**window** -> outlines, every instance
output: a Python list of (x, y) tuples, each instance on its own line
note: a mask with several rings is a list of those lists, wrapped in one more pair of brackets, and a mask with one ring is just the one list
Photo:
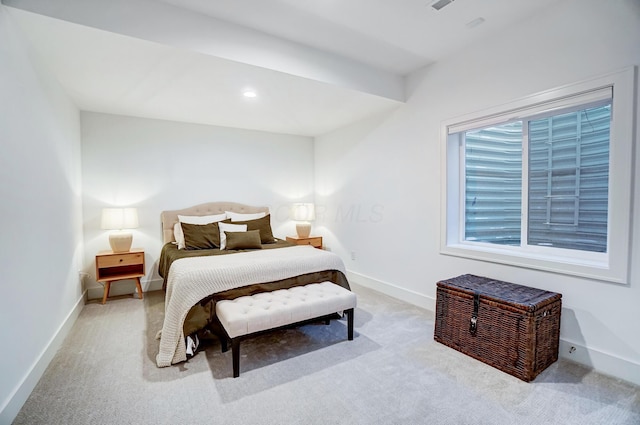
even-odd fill
[(609, 98), (603, 106), (582, 107), (577, 111), (534, 120), (528, 122), (529, 158), (528, 195), (528, 228), (527, 243), (531, 245), (548, 246), (584, 251), (607, 252), (608, 187), (611, 102)]
[[(610, 97), (600, 105), (589, 106), (581, 105), (566, 112), (555, 112), (547, 117), (530, 117), (499, 125), (461, 132), (454, 136), (463, 140), (465, 168), (465, 217), (464, 240), (517, 246), (524, 244), (599, 252), (606, 252), (607, 244), (608, 180), (611, 107)], [(527, 216), (522, 214), (523, 192), (528, 198)], [(529, 157), (528, 169), (523, 169), (523, 156)], [(528, 179), (522, 178), (528, 172)]]
[(443, 127), (446, 148), (443, 160), (447, 178), (443, 202), (443, 238), (440, 249), (442, 253), (626, 283), (628, 272), (632, 152), (634, 68), (595, 80), (542, 93), (497, 109), (446, 122)]

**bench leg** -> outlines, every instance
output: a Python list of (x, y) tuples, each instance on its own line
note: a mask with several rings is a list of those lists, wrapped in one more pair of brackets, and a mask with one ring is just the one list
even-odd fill
[(239, 377), (239, 371), (240, 349), (240, 342), (238, 338), (233, 338), (231, 341), (232, 356), (233, 368), (233, 374), (234, 378)]
[(209, 332), (216, 336), (220, 342), (221, 346), (221, 352), (228, 352), (228, 345), (229, 337), (223, 327), (220, 323), (218, 317), (212, 317), (206, 328)]
[(347, 310), (346, 311), (348, 323), (348, 340), (353, 340), (354, 317), (354, 309), (352, 308)]

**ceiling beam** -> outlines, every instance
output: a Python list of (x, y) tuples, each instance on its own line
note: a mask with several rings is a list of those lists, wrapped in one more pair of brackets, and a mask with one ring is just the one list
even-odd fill
[(2, 0), (2, 4), (59, 19), (120, 34), (281, 72), (399, 101), (405, 101), (403, 77), (344, 57), (254, 30), (155, 0), (64, 0), (46, 1), (38, 0)]

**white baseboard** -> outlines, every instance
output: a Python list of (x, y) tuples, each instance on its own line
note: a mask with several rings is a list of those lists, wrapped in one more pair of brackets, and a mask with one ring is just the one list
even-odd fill
[[(635, 384), (640, 386), (640, 364), (600, 351), (578, 344), (567, 339), (560, 338), (559, 353), (560, 358), (566, 359), (580, 364), (603, 374)], [(435, 313), (435, 298), (420, 294), (358, 273), (347, 271), (347, 277), (350, 283), (372, 289), (395, 298), (428, 310)], [(570, 352), (571, 347), (576, 348)]]
[(347, 271), (347, 279), (351, 283), (372, 289), (398, 299), (425, 309), (435, 312), (435, 299), (419, 293), (402, 288), (387, 282), (383, 282), (355, 272)]
[(66, 337), (69, 333), (73, 325), (84, 307), (87, 294), (86, 290), (77, 301), (73, 308), (46, 345), (43, 350), (20, 383), (16, 387), (0, 408), (0, 424), (10, 424), (15, 418), (31, 393)]
[[(117, 296), (129, 294), (133, 294), (136, 290), (135, 281), (132, 280), (128, 281), (119, 281), (112, 284), (110, 290), (110, 296)], [(159, 279), (151, 279), (142, 282), (143, 292), (148, 292), (162, 289), (163, 280), (158, 278)], [(103, 298), (104, 288), (101, 283), (99, 286), (94, 286), (87, 289), (88, 299), (99, 299)]]
[(605, 375), (624, 380), (636, 385), (640, 386), (640, 364), (591, 348), (586, 347), (577, 343), (567, 340), (561, 338), (559, 346), (559, 357), (571, 361), (578, 363)]

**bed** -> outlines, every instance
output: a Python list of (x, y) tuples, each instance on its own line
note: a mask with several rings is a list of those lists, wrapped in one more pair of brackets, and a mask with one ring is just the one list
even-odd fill
[[(165, 367), (187, 360), (186, 337), (198, 335), (211, 331), (216, 335), (215, 302), (225, 299), (233, 299), (240, 296), (326, 281), (332, 282), (349, 289), (344, 263), (333, 253), (308, 246), (299, 246), (274, 237), (271, 231), (269, 209), (228, 202), (212, 202), (183, 209), (162, 212), (161, 217), (164, 243), (159, 260), (159, 274), (164, 279), (165, 299), (165, 315), (162, 329), (159, 333), (160, 345), (156, 359), (157, 367)], [(223, 240), (213, 240), (216, 233), (222, 228), (232, 230), (223, 232)], [(213, 216), (218, 222), (206, 224)], [(233, 217), (219, 220), (224, 215)], [(246, 228), (231, 228), (238, 225)], [(221, 243), (226, 249), (218, 248)]]

